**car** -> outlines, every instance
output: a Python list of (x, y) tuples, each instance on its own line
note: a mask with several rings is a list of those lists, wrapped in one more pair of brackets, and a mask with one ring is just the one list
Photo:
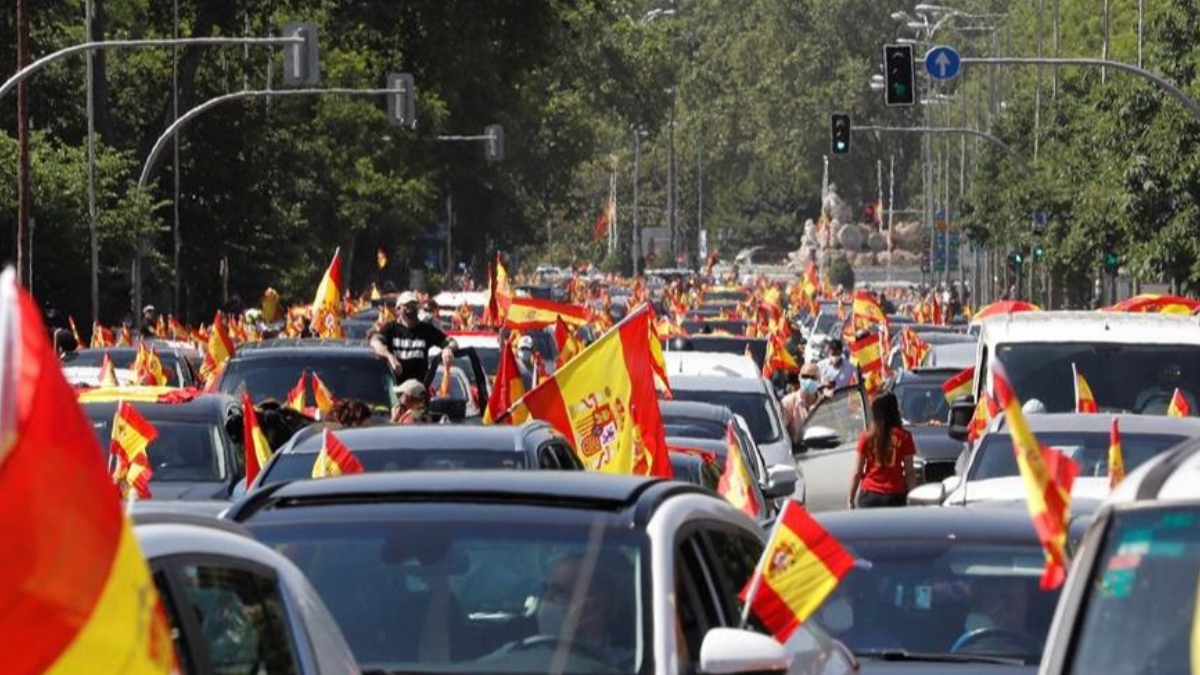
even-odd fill
[[(367, 472), (466, 469), (541, 470), (581, 471), (585, 468), (572, 449), (568, 439), (544, 421), (531, 421), (518, 425), (380, 425), (334, 430), (337, 437), (355, 454)], [(251, 490), (281, 482), (310, 477), (316, 457), (322, 447), (324, 426), (315, 424), (302, 430), (278, 450), (256, 478)]]
[(677, 375), (694, 375), (757, 378), (761, 377), (761, 369), (754, 361), (743, 354), (722, 352), (667, 351), (664, 354), (668, 379)]
[[(977, 342), (975, 338), (959, 333), (946, 331), (924, 332), (913, 330), (921, 339), (932, 347), (947, 344), (962, 344), (969, 343), (974, 346)], [(903, 359), (902, 348), (898, 336), (900, 331), (891, 331), (893, 347), (888, 354), (888, 370), (895, 372), (903, 369)], [(915, 324), (907, 327), (912, 328), (926, 325), (922, 324)], [(947, 355), (943, 354), (943, 361)]]
[(447, 331), (447, 336), (455, 340), (460, 348), (472, 348), (479, 357), (486, 378), (491, 381), (494, 377), (499, 367), (501, 345), (498, 334), (493, 331)]
[(287, 551), (328, 603), (364, 672), (427, 672), (451, 666), (455, 673), (689, 673), (748, 673), (808, 670), (824, 662), (827, 673), (851, 673), (855, 664), (821, 629), (803, 625), (785, 647), (758, 630), (757, 620), (742, 630), (737, 593), (754, 571), (764, 547), (765, 532), (727, 502), (694, 485), (655, 478), (577, 473), (549, 475), (518, 472), (435, 472), (372, 474), (279, 484), (251, 493), (224, 515), (247, 526), (262, 543)]
[[(1200, 437), (1200, 418), (1175, 418), (1126, 414), (1117, 415), (1066, 413), (1027, 414), (1028, 425), (1041, 444), (1058, 449), (1075, 461), (1080, 469), (1072, 490), (1072, 498), (1087, 500), (1095, 507), (1109, 495), (1108, 453), (1112, 420), (1116, 418), (1119, 426), (1124, 464), (1128, 472), (1186, 440)], [(990, 500), (1005, 500), (1023, 497), (1025, 489), (1019, 473), (1005, 416), (992, 420), (987, 431), (964, 458), (958, 472), (940, 483), (929, 483), (910, 492), (909, 504), (917, 505), (943, 504), (954, 505)]]
[[(763, 474), (761, 469), (747, 455), (746, 449), (739, 444), (738, 449), (744, 464), (750, 472), (752, 482), (750, 489), (752, 501), (760, 506), (754, 520), (765, 529), (769, 529), (779, 513), (783, 501), (791, 497), (796, 488), (796, 472), (794, 467), (780, 467), (770, 475)], [(716, 440), (707, 438), (668, 436), (666, 440), (669, 451), (695, 455), (707, 462), (710, 457), (715, 470), (716, 481), (712, 484), (698, 483), (715, 492), (720, 492), (720, 478), (726, 469), (729, 458), (729, 448), (725, 440)]]
[[(79, 400), (102, 448), (108, 449), (116, 410), (121, 401), (128, 401), (155, 429), (158, 437), (147, 446), (147, 455), (153, 472), (149, 485), (153, 499), (228, 499), (245, 474), (245, 460), (240, 436), (235, 439), (227, 429), (228, 422), (236, 417), (240, 426), (241, 403), (228, 395), (162, 387), (120, 387), (85, 390), (80, 393)], [(107, 454), (106, 459), (110, 469), (115, 466), (116, 458)]]
[(1195, 480), (1200, 468), (1200, 442), (1194, 438), (1148, 460), (1124, 479), (1097, 512), (1087, 533), (1074, 552), (1072, 564), (1060, 598), (1039, 672), (1044, 675), (1093, 672), (1164, 673), (1194, 673), (1198, 625), (1197, 608), (1200, 582), (1200, 484)]
[[(855, 565), (810, 619), (847, 645), (863, 664), (863, 672), (994, 673), (1034, 673), (1042, 652), (1059, 592), (1039, 589), (1046, 558), (1025, 505), (1003, 506), (973, 506), (968, 514), (952, 509), (878, 508), (816, 514), (816, 521), (857, 559)], [(1087, 527), (1087, 519), (1075, 519), (1068, 537), (1076, 542)]]
[(146, 508), (152, 502), (139, 502), (134, 509), (134, 534), (148, 562), (169, 623), (180, 670), (185, 673), (285, 672), (300, 675), (355, 675), (361, 672), (332, 615), (302, 572), (283, 555), (254, 540), (247, 529), (235, 523), (193, 513)]
[[(766, 358), (767, 344), (767, 338), (750, 338), (737, 335), (725, 335), (703, 334), (692, 330), (691, 334), (680, 339), (685, 340), (689, 351), (696, 352), (717, 352), (740, 356), (745, 356), (748, 352), (758, 370), (761, 371)], [(676, 340), (666, 339), (663, 346), (666, 352), (679, 351), (678, 345), (672, 344)], [(687, 326), (685, 321), (685, 330), (690, 330)]]
[(761, 265), (772, 266), (786, 265), (789, 260), (789, 250), (783, 247), (776, 247), (761, 245), (741, 250), (735, 257), (734, 265), (751, 266)]
[(782, 412), (770, 382), (762, 378), (740, 378), (713, 376), (671, 376), (669, 380), (674, 400), (703, 402), (727, 407), (744, 419), (768, 466), (793, 463), (793, 448), (784, 428)]
[(811, 409), (799, 431), (800, 439), (793, 447), (797, 464), (804, 478), (806, 508), (814, 512), (846, 508), (849, 492), (850, 477), (857, 460), (856, 450), (858, 438), (872, 421), (866, 393), (860, 383), (824, 394)]
[(933, 368), (952, 369), (956, 371), (960, 371), (973, 365), (977, 354), (977, 343), (973, 340), (964, 340), (932, 344), (922, 363), (922, 367)]
[[(386, 361), (373, 353), (365, 341), (281, 338), (241, 345), (227, 363), (216, 386), (218, 391), (239, 396), (243, 390), (249, 390), (255, 402), (259, 403), (268, 398), (283, 402), (304, 373), (317, 374), (336, 398), (352, 398), (366, 403), (378, 416), (388, 416), (396, 402), (394, 390), (395, 378)], [(315, 403), (312, 380), (310, 376), (306, 401)]]
[(949, 413), (949, 407), (942, 390), (942, 383), (959, 372), (952, 369), (919, 368), (912, 371), (898, 371), (885, 385), (885, 389), (896, 396), (905, 428), (912, 434), (917, 452), (914, 462), (920, 483), (938, 482), (954, 474), (956, 462), (964, 448), (963, 443), (947, 436), (945, 429)]
[[(133, 379), (132, 367), (138, 350), (136, 346), (80, 349), (63, 355), (62, 362), (64, 373), (71, 384), (99, 385), (100, 369), (106, 354), (117, 372), (119, 382), (123, 384), (131, 384)], [(164, 372), (167, 377), (166, 386), (179, 387), (199, 386), (199, 378), (193, 370), (186, 353), (170, 344), (157, 341), (148, 341), (147, 345), (153, 347), (162, 363)]]

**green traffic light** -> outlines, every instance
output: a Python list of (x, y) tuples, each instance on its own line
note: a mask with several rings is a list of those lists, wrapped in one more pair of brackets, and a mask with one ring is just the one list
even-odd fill
[(897, 83), (893, 85), (893, 92), (896, 96), (901, 97), (906, 96), (908, 91), (906, 85), (902, 83)]
[(1039, 245), (1034, 248), (1034, 257), (1039, 260), (1043, 258), (1045, 254), (1044, 246)]

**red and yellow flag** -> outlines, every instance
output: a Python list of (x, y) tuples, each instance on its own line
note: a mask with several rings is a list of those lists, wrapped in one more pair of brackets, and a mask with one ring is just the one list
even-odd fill
[(74, 340), (78, 348), (83, 348), (84, 344), (82, 340), (76, 324), (72, 316), (68, 316), (69, 326)]
[(790, 373), (799, 372), (800, 368), (793, 355), (789, 352), (783, 339), (777, 335), (772, 335), (768, 338), (767, 351), (762, 371), (763, 377), (769, 379), (777, 372)]
[(102, 348), (115, 346), (115, 339), (112, 330), (103, 326), (98, 322), (94, 322), (92, 332), (90, 346), (92, 348)]
[(18, 288), (11, 270), (0, 279), (0, 440), (0, 541), (8, 542), (10, 553), (0, 563), (0, 635), (4, 636), (3, 672), (7, 675), (64, 674), (165, 674), (175, 670), (175, 656), (169, 628), (147, 565), (102, 462), (96, 460), (103, 455), (90, 424), (64, 377), (33, 298)]
[(971, 394), (975, 371), (974, 366), (969, 366), (946, 380), (942, 385), (942, 389), (945, 400), (949, 403), (953, 403), (955, 399)]
[(121, 401), (118, 405), (113, 419), (110, 446), (110, 453), (117, 459), (117, 465), (114, 471), (113, 480), (118, 485), (122, 497), (126, 498), (130, 489), (135, 490), (138, 499), (148, 499), (152, 498), (148, 483), (153, 474), (147, 454), (148, 445), (157, 438), (158, 433), (154, 426), (139, 413), (129, 401)]
[(323, 414), (327, 414), (332, 408), (336, 399), (329, 388), (314, 371), (311, 373), (312, 385), (316, 408)]
[(1111, 425), (1110, 440), (1110, 445), (1108, 453), (1108, 472), (1110, 480), (1110, 489), (1115, 487), (1125, 478), (1126, 472), (1123, 457), (1119, 427), (1118, 418), (1113, 417)]
[(442, 376), (438, 389), (437, 396), (441, 398), (446, 398), (450, 396), (452, 391), (452, 369), (450, 363), (444, 363)]
[[(484, 424), (502, 423), (507, 424), (522, 424), (529, 418), (526, 409), (514, 406), (525, 394), (523, 382), (514, 352), (515, 335), (511, 335), (500, 351), (500, 362), (484, 415)], [(506, 416), (503, 414), (511, 408), (511, 414)]]
[(596, 242), (600, 242), (607, 233), (609, 228), (615, 217), (615, 202), (610, 195), (606, 202), (593, 228), (593, 237)]
[(304, 412), (306, 400), (307, 376), (307, 370), (301, 372), (301, 374), (295, 386), (288, 392), (285, 406), (299, 412)]
[(967, 441), (973, 443), (985, 434), (990, 420), (998, 414), (999, 409), (992, 397), (986, 391), (977, 403), (971, 419), (968, 424)]
[(1067, 562), (1066, 547), (1070, 518), (1071, 489), (1079, 467), (1068, 457), (1053, 449), (1040, 445), (1028, 425), (1019, 400), (999, 360), (993, 360), (990, 366), (995, 397), (1004, 414), (1011, 436), (1019, 470), (1026, 489), (1027, 503), (1033, 524), (1046, 555), (1046, 566), (1041, 582), (1042, 589), (1058, 588), (1065, 579)]
[(1190, 405), (1179, 388), (1175, 388), (1170, 401), (1167, 413), (1169, 417), (1187, 417), (1191, 415)]
[(556, 369), (560, 368), (583, 349), (583, 342), (574, 334), (574, 329), (570, 327), (563, 321), (561, 316), (557, 316), (555, 324), (555, 340), (557, 345), (558, 353), (556, 361)]
[(377, 249), (377, 269), (382, 270), (387, 266), (388, 262), (388, 256), (381, 246), (380, 248)]
[(854, 558), (794, 500), (788, 500), (777, 520), (768, 543), (749, 583), (741, 590), (740, 597), (779, 641), (786, 642), (792, 634), (824, 601), (854, 565)]
[(133, 366), (135, 384), (155, 386), (167, 386), (167, 377), (161, 359), (155, 349), (147, 347), (145, 342), (139, 342)]
[[(527, 411), (532, 417), (546, 421), (571, 439), (581, 459), (589, 470), (612, 471), (613, 467), (630, 466), (635, 474), (671, 477), (672, 473), (654, 381), (654, 357), (650, 343), (652, 335), (652, 311), (648, 304), (639, 307), (563, 367), (531, 390), (514, 409)], [(640, 436), (631, 446), (639, 455), (632, 458), (618, 457), (618, 438), (626, 415), (631, 418)]]
[(272, 450), (258, 422), (255, 408), (248, 390), (243, 390), (242, 396), (243, 412), (243, 441), (245, 454), (246, 472), (246, 483), (247, 489), (261, 470), (271, 458)]
[(315, 460), (312, 472), (312, 479), (360, 473), (364, 472), (364, 467), (343, 442), (327, 427), (323, 432), (323, 442), (322, 447)]
[(222, 365), (233, 355), (235, 348), (221, 313), (217, 312), (207, 340), (207, 346), (200, 373), (201, 378), (207, 385), (215, 382), (217, 376)]
[(261, 302), (262, 319), (264, 323), (271, 324), (282, 319), (281, 304), (280, 294), (274, 288), (268, 287), (264, 292)]
[(881, 345), (882, 337), (878, 332), (872, 332), (850, 344), (851, 358), (860, 371), (864, 387), (868, 395), (872, 395), (881, 389), (884, 383), (884, 368), (883, 353)]
[(1099, 409), (1097, 403), (1090, 387), (1084, 376), (1079, 371), (1074, 363), (1072, 363), (1072, 370), (1074, 379), (1076, 408), (1076, 413), (1098, 413)]
[(512, 293), (509, 282), (507, 270), (503, 263), (499, 252), (497, 252), (493, 263), (488, 265), (488, 282), (487, 301), (481, 323), (488, 326), (499, 326), (504, 323), (508, 308), (512, 298)]
[(920, 366), (931, 349), (931, 346), (909, 327), (905, 326), (900, 333), (901, 343), (901, 353), (905, 370), (912, 370)]
[(587, 323), (588, 315), (586, 308), (527, 297), (513, 297), (508, 306), (504, 325), (511, 329), (525, 331), (538, 330), (554, 324), (560, 319), (572, 327), (577, 328)]
[(318, 286), (311, 309), (311, 328), (319, 338), (336, 339), (343, 337), (341, 325), (343, 309), (342, 300), (342, 282), (340, 252), (340, 248), (335, 250), (333, 258)]
[(726, 443), (727, 452), (724, 470), (718, 482), (717, 490), (728, 502), (751, 518), (757, 518), (762, 507), (753, 488), (753, 478), (745, 464), (740, 447), (734, 432), (733, 421), (727, 424)]
[(864, 291), (855, 291), (853, 298), (853, 330), (855, 334), (874, 325), (886, 325), (887, 321), (886, 316), (878, 302), (870, 295)]
[(116, 346), (132, 346), (133, 342), (131, 330), (129, 326), (122, 326), (118, 334)]
[(99, 386), (106, 387), (115, 387), (120, 386), (116, 373), (115, 366), (106, 350), (102, 358), (99, 374)]

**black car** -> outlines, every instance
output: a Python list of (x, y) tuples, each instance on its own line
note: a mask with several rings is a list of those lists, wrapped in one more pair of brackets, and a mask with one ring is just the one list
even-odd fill
[[(332, 430), (362, 463), (366, 472), (481, 469), (582, 471), (584, 467), (570, 446), (570, 441), (545, 422), (532, 421), (519, 425), (382, 425)], [(310, 477), (316, 457), (322, 446), (324, 425), (313, 425), (302, 430), (277, 451), (257, 477), (252, 488)]]
[[(115, 369), (131, 370), (138, 351), (136, 346), (117, 347), (80, 349), (62, 356), (62, 365), (69, 381), (95, 383), (90, 381), (90, 377), (71, 377), (72, 369), (78, 369), (98, 372), (107, 354)], [(178, 387), (187, 387), (198, 386), (199, 380), (185, 353), (169, 344), (156, 341), (148, 341), (147, 346), (152, 347), (158, 355), (167, 379), (165, 386)]]
[[(369, 474), (272, 485), (249, 494), (224, 515), (247, 526), (256, 538), (288, 555), (313, 583), (337, 621), (364, 673), (453, 672), (463, 674), (528, 673), (585, 674), (679, 672), (763, 673), (787, 671), (789, 654), (753, 621), (743, 631), (737, 594), (751, 576), (764, 548), (765, 533), (734, 507), (697, 486), (652, 478), (572, 472), (459, 472)], [(795, 673), (828, 662), (822, 673), (852, 673), (853, 663), (820, 629), (804, 625), (789, 639)]]
[[(157, 430), (157, 438), (149, 444), (146, 451), (153, 472), (149, 485), (153, 499), (184, 499), (189, 500), (228, 499), (245, 474), (244, 454), (240, 438), (235, 441), (227, 432), (226, 423), (232, 418), (240, 415), (240, 402), (224, 394), (199, 394), (181, 399), (170, 398), (171, 390), (164, 388), (131, 388), (123, 395), (111, 395), (104, 390), (81, 396), (82, 406), (106, 455), (110, 470), (115, 466), (115, 459), (108, 452), (116, 408), (121, 400), (127, 400)], [(146, 392), (164, 392), (152, 398)]]
[(942, 383), (959, 372), (955, 369), (919, 368), (912, 371), (899, 371), (884, 387), (896, 395), (905, 427), (912, 434), (917, 452), (913, 462), (918, 474), (919, 482), (936, 482), (955, 474), (955, 464), (964, 448), (964, 444), (948, 437), (946, 431), (949, 409), (942, 390)]
[[(964, 509), (936, 508), (881, 508), (816, 514), (818, 522), (857, 559), (857, 563), (810, 619), (846, 644), (864, 664), (863, 672), (1035, 673), (1046, 641), (1059, 592), (1039, 589), (1046, 559), (1024, 503), (1007, 506), (981, 506)], [(1087, 527), (1089, 518), (1073, 519), (1069, 539), (1077, 542)]]
[[(216, 387), (221, 392), (237, 395), (248, 388), (256, 404), (268, 398), (283, 402), (305, 371), (317, 374), (335, 397), (356, 399), (368, 405), (379, 415), (389, 415), (395, 401), (394, 387), (395, 378), (387, 362), (374, 354), (365, 341), (280, 338), (241, 345), (227, 364)], [(307, 405), (315, 405), (312, 377), (308, 377)]]

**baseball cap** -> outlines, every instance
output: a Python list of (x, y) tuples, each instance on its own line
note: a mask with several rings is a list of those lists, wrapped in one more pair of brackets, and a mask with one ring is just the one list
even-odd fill
[(523, 349), (532, 349), (534, 345), (531, 336), (522, 336), (518, 341), (517, 346), (518, 350)]
[(156, 309), (154, 305), (149, 304), (145, 306), (144, 305), (142, 312), (143, 313), (153, 312), (157, 310)]
[(427, 397), (427, 391), (424, 385), (419, 381), (414, 379), (410, 379), (395, 387), (396, 393), (405, 395), (414, 398), (423, 399)]
[(396, 302), (396, 306), (399, 307), (408, 304), (413, 304), (418, 303), (417, 295), (411, 291), (405, 291), (399, 295)]

